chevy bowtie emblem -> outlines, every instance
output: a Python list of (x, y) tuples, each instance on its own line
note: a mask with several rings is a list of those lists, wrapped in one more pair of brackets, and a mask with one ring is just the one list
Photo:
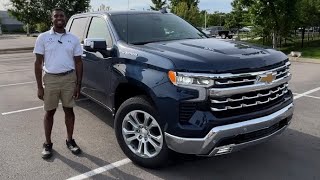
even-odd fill
[(257, 79), (257, 83), (266, 83), (268, 84), (273, 82), (276, 78), (276, 73), (275, 73), (269, 72), (271, 73), (261, 74), (263, 75), (258, 75)]

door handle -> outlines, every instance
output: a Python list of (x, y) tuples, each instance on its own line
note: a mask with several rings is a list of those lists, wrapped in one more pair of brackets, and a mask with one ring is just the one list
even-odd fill
[(85, 54), (80, 55), (83, 57), (84, 57), (88, 56)]

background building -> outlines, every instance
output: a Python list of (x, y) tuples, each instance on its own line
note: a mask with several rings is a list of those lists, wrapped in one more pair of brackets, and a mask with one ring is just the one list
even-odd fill
[(22, 32), (23, 30), (23, 23), (14, 18), (15, 17), (9, 16), (8, 11), (0, 10), (0, 21), (2, 32)]

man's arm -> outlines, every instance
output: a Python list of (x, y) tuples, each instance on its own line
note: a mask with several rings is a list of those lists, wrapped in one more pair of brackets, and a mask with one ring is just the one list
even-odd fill
[(76, 88), (74, 94), (74, 98), (77, 99), (78, 99), (78, 98), (80, 94), (81, 85), (82, 81), (83, 69), (83, 65), (82, 61), (81, 56), (76, 56), (74, 57), (75, 63), (75, 67), (77, 79), (76, 80)]
[(39, 99), (43, 100), (44, 91), (42, 83), (42, 68), (43, 66), (44, 56), (40, 54), (36, 54), (36, 60), (34, 64), (34, 68), (36, 80), (37, 81), (38, 93), (38, 97)]

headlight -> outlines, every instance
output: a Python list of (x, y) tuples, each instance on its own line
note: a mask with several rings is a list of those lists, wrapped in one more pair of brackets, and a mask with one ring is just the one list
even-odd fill
[(171, 82), (174, 84), (178, 86), (196, 86), (205, 87), (209, 87), (213, 85), (214, 85), (214, 80), (211, 79), (206, 77), (200, 77), (193, 75), (181, 73), (178, 73), (173, 71), (169, 71), (168, 75)]

